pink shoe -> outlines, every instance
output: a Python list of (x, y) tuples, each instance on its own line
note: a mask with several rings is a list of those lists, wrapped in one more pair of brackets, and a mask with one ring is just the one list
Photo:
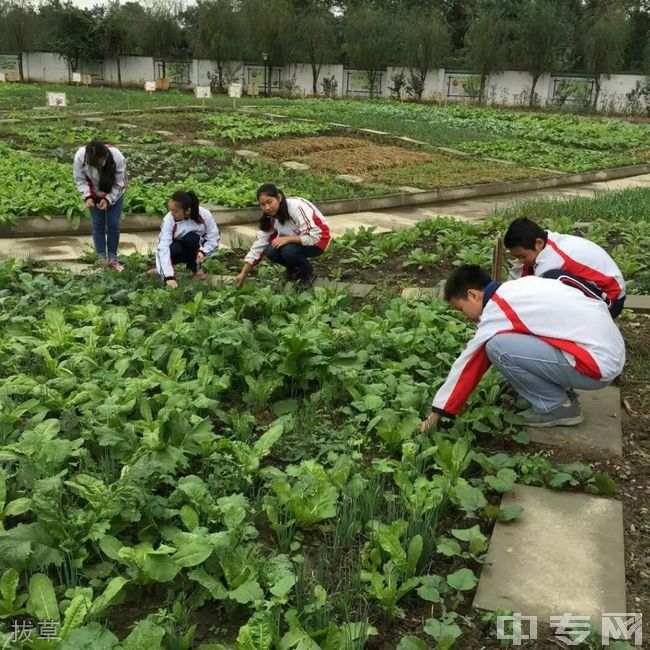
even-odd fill
[(116, 259), (111, 259), (108, 263), (108, 267), (116, 271), (117, 272), (122, 272), (125, 268), (123, 264)]
[(154, 267), (149, 269), (148, 269), (146, 273), (150, 276), (155, 276), (159, 275), (156, 267)]
[(203, 281), (207, 279), (207, 274), (206, 272), (202, 270), (198, 270), (195, 275), (196, 278)]

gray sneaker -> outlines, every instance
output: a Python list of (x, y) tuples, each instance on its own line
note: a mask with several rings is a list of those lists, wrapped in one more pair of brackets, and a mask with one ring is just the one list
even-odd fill
[(558, 426), (573, 426), (579, 424), (584, 420), (579, 405), (577, 401), (572, 401), (568, 407), (563, 405), (548, 413), (539, 413), (529, 409), (520, 413), (523, 418), (526, 426), (531, 427), (544, 428)]

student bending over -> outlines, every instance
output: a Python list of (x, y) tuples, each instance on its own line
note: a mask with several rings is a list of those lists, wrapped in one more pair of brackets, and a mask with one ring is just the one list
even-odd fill
[(490, 279), (487, 273), (477, 266), (462, 266), (450, 276), (445, 287), (445, 299), (469, 319), (478, 322), (477, 332), (454, 363), (445, 382), (434, 397), (431, 416), (420, 425), (423, 432), (435, 424), (441, 416), (457, 415), (489, 366), (494, 365), (522, 398), (532, 406), (521, 413), (527, 426), (542, 427), (576, 425), (583, 420), (578, 401), (571, 389), (594, 390), (608, 386), (622, 371), (625, 360), (624, 342), (604, 302), (590, 298), (562, 283), (531, 276), (500, 284)]

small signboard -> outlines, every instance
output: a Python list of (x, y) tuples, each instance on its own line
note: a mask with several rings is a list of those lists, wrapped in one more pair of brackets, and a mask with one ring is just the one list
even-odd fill
[(79, 72), (73, 72), (72, 75), (72, 79), (73, 83), (77, 83), (77, 84), (81, 83), (81, 73)]
[(240, 83), (234, 83), (229, 85), (229, 96), (232, 98), (240, 98), (242, 94), (242, 84)]
[(46, 92), (46, 105), (59, 108), (67, 105), (66, 93), (56, 92)]
[(195, 96), (199, 99), (207, 99), (211, 97), (211, 90), (210, 86), (196, 86), (194, 90), (195, 90)]
[(154, 92), (156, 89), (156, 82), (154, 81), (146, 81), (144, 87), (145, 91), (150, 92)]
[(0, 72), (0, 82), (5, 82), (6, 80), (5, 74), (4, 72)]

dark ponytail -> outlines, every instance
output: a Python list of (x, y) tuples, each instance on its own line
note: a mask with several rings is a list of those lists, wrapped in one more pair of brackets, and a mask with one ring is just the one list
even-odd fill
[[(289, 218), (289, 213), (286, 198), (283, 192), (273, 183), (265, 183), (258, 188), (256, 195), (258, 202), (261, 195), (269, 196), (280, 199), (280, 203), (278, 211), (274, 218), (278, 220), (283, 225)], [(259, 229), (265, 232), (269, 232), (273, 230), (272, 219), (269, 215), (262, 214), (260, 220)]]
[(170, 198), (181, 206), (184, 211), (190, 210), (190, 218), (197, 223), (201, 223), (201, 219), (199, 209), (199, 200), (195, 192), (191, 190), (185, 191), (178, 191), (173, 193)]
[[(109, 147), (102, 141), (96, 140), (86, 144), (84, 164), (98, 168), (99, 172), (99, 191), (106, 193), (110, 193), (115, 183), (116, 171), (116, 166), (115, 161)], [(99, 164), (100, 159), (105, 159), (105, 164), (100, 169)]]

